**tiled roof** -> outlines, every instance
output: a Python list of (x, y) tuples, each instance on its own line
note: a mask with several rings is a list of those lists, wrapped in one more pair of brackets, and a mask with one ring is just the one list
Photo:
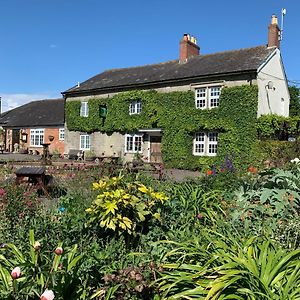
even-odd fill
[(163, 82), (176, 81), (196, 77), (201, 77), (249, 71), (255, 71), (266, 59), (275, 48), (268, 48), (265, 46), (258, 46), (258, 47), (235, 50), (206, 55), (200, 55), (189, 58), (187, 62), (181, 63), (177, 60), (170, 61), (162, 63), (129, 68), (117, 69), (113, 69), (105, 71), (64, 92), (64, 94), (96, 90), (104, 90), (132, 86), (136, 86), (148, 84), (153, 84)]
[(40, 100), (31, 102), (1, 114), (0, 121), (0, 126), (10, 127), (31, 128), (29, 127), (63, 126), (64, 124), (64, 99), (49, 99), (45, 100)]

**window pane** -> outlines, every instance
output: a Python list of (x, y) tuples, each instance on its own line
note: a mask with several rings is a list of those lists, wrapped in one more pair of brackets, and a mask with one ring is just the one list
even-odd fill
[(217, 141), (217, 133), (208, 133), (208, 137), (209, 141)]
[(220, 87), (211, 87), (210, 90), (210, 107), (215, 107), (219, 106), (219, 102), (220, 92), (221, 91)]
[(203, 132), (199, 132), (201, 133), (196, 133), (194, 139), (194, 153), (197, 154), (204, 154), (205, 146), (205, 133)]
[(80, 150), (89, 150), (90, 148), (90, 136), (88, 135), (80, 135)]
[(142, 107), (142, 105), (141, 100), (135, 100), (137, 101), (132, 101), (129, 106), (129, 114), (137, 114), (141, 113)]
[(195, 137), (196, 141), (204, 141), (205, 135), (203, 132), (201, 133), (196, 133)]
[(213, 155), (217, 153), (217, 147), (218, 133), (215, 133), (212, 132), (208, 133), (208, 154)]
[(209, 144), (209, 154), (216, 154), (217, 152), (217, 144)]
[(133, 151), (133, 136), (127, 136), (126, 141), (126, 150), (129, 151)]
[(31, 146), (41, 146), (42, 143), (43, 145), (44, 139), (44, 130), (42, 129), (31, 129), (30, 132), (30, 142)]
[(84, 117), (87, 117), (88, 115), (88, 111), (89, 113), (88, 108), (88, 102), (81, 102), (81, 106), (80, 115)]
[(139, 153), (142, 149), (142, 137), (140, 136), (135, 136), (135, 151), (139, 151)]
[(206, 106), (206, 88), (199, 88), (201, 89), (196, 89), (196, 108), (205, 108)]
[(60, 128), (59, 131), (59, 140), (64, 140), (64, 128)]

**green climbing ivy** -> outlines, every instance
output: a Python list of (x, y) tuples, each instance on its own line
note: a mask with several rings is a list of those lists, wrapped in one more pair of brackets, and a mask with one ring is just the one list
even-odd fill
[[(256, 131), (258, 91), (257, 86), (241, 86), (222, 89), (219, 107), (211, 109), (195, 109), (194, 92), (182, 92), (160, 93), (156, 91), (132, 91), (118, 94), (110, 98), (95, 98), (89, 100), (89, 117), (80, 117), (80, 101), (75, 100), (66, 102), (66, 122), (69, 130), (91, 133), (97, 131), (108, 133), (117, 132), (123, 133), (135, 131), (142, 128), (159, 128), (163, 129), (162, 145), (163, 161), (169, 167), (191, 169), (205, 168), (214, 163), (223, 161), (227, 155), (233, 156), (236, 164), (248, 166), (254, 159), (257, 143), (257, 135)], [(193, 156), (192, 151), (194, 133), (201, 131), (214, 131), (219, 132), (218, 139), (218, 155), (214, 157)], [(134, 115), (129, 115), (129, 105), (131, 101), (142, 99), (142, 113)], [(107, 106), (107, 115), (104, 121), (99, 112), (101, 106)]]

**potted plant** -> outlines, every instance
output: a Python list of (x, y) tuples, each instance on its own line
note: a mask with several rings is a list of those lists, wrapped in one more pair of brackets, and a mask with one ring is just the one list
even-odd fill
[(52, 158), (59, 158), (60, 156), (60, 151), (58, 149), (54, 149), (52, 153)]
[(96, 159), (96, 155), (94, 151), (92, 150), (88, 150), (84, 152), (84, 159), (88, 161), (94, 161)]

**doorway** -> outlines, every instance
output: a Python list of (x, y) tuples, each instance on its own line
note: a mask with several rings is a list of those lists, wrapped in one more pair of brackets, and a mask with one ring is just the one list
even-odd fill
[(150, 162), (153, 163), (162, 163), (161, 143), (161, 136), (150, 136)]

